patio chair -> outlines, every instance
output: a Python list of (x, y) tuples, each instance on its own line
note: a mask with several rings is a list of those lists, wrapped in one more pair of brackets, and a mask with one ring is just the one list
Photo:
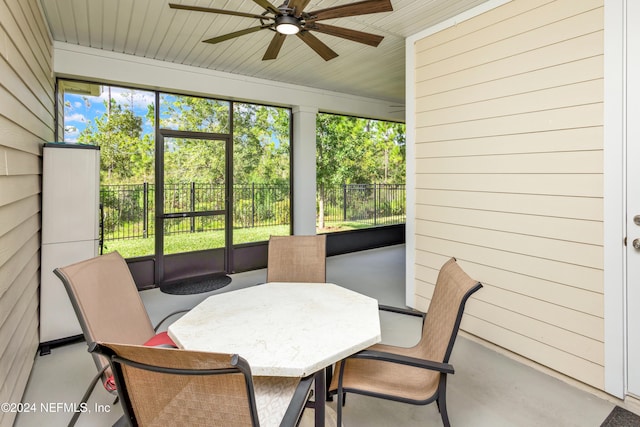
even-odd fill
[[(326, 235), (291, 235), (287, 236), (270, 236), (268, 248), (267, 282), (289, 282), (322, 283), (326, 282)], [(332, 377), (332, 367), (326, 367), (326, 381), (327, 387)], [(327, 390), (326, 400), (332, 400)]]
[(268, 251), (267, 282), (311, 282), (322, 283), (326, 282), (326, 235), (293, 235), (291, 236), (271, 236), (269, 240)]
[(376, 344), (339, 362), (336, 367), (336, 372), (329, 388), (330, 392), (338, 395), (337, 411), (338, 426), (341, 422), (345, 393), (349, 392), (418, 405), (423, 405), (436, 401), (444, 425), (448, 427), (449, 423), (446, 404), (446, 387), (447, 375), (454, 373), (453, 366), (448, 363), (455, 341), (466, 302), (471, 295), (483, 286), (468, 276), (452, 258), (443, 265), (438, 275), (434, 291), (428, 311), (426, 315), (417, 311), (383, 306), (379, 308), (399, 313), (424, 316), (421, 339), (414, 347), (402, 347), (380, 344)]
[(246, 360), (236, 354), (214, 353), (107, 343), (94, 343), (89, 350), (108, 358), (115, 376), (119, 396), (123, 407), (125, 420), (131, 425), (158, 426), (181, 425), (193, 427), (204, 426), (273, 426), (292, 427), (297, 425), (309, 397), (312, 381), (312, 376), (301, 379), (294, 377), (252, 377), (250, 367)]
[[(157, 329), (170, 317), (186, 310), (171, 313), (161, 320), (155, 328), (152, 324), (140, 297), (136, 286), (126, 262), (118, 252), (113, 252), (63, 267), (54, 269), (54, 273), (62, 280), (80, 324), (86, 343), (104, 341), (155, 346), (176, 346), (165, 332), (157, 333)], [(115, 385), (108, 361), (98, 354), (92, 354), (98, 372), (89, 384), (80, 402), (85, 404), (97, 383), (102, 377), (105, 390), (115, 394)], [(74, 426), (81, 412), (77, 411), (68, 425)]]

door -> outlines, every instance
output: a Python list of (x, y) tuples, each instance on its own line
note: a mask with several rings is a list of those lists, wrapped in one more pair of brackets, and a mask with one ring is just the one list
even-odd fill
[(640, 125), (637, 120), (640, 115), (640, 48), (640, 27), (635, 23), (640, 23), (640, 2), (634, 1), (627, 1), (627, 47), (626, 51), (627, 71), (626, 87), (627, 105), (626, 117), (627, 143), (627, 218), (626, 222), (627, 234), (626, 258), (627, 274), (627, 389), (629, 394), (640, 396), (640, 169), (638, 165), (640, 161)]
[(231, 224), (229, 212), (231, 196), (229, 182), (229, 154), (230, 138), (214, 134), (162, 130), (159, 135), (159, 180), (156, 192), (156, 283), (163, 283), (187, 277), (229, 272), (231, 240)]

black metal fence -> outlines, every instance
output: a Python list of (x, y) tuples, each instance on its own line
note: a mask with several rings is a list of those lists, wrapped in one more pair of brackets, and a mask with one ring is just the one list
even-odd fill
[(102, 208), (102, 235), (104, 241), (134, 238), (145, 238), (154, 234), (155, 199), (155, 184), (142, 183), (144, 184), (110, 185), (101, 185), (100, 190), (100, 201)]
[[(326, 222), (355, 222), (372, 226), (405, 223), (405, 184), (346, 184), (339, 186), (318, 188), (318, 208), (322, 206), (323, 214), (318, 217)], [(101, 185), (102, 224), (104, 241), (113, 240), (143, 238), (154, 235), (155, 184)], [(234, 186), (233, 220), (235, 228), (249, 228), (290, 224), (290, 190), (288, 185), (249, 184)], [(222, 184), (191, 183), (165, 185), (165, 213), (224, 210), (225, 190)], [(188, 233), (219, 230), (225, 226), (221, 218), (215, 217), (173, 218), (165, 224), (167, 234)]]
[(342, 184), (344, 185), (331, 187), (319, 186), (319, 203), (323, 208), (325, 222), (355, 222), (367, 224), (371, 226), (404, 223), (406, 219), (406, 197), (404, 184)]

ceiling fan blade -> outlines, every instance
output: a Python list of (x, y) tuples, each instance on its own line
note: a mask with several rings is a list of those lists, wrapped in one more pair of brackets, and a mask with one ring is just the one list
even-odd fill
[(305, 29), (315, 31), (334, 36), (369, 45), (375, 47), (377, 47), (384, 37), (382, 36), (355, 30), (318, 23), (313, 22), (312, 25), (305, 26)]
[(254, 2), (262, 7), (266, 10), (272, 12), (277, 15), (281, 13), (280, 12), (279, 9), (272, 4), (267, 0), (253, 0)]
[(331, 49), (325, 44), (308, 31), (301, 31), (296, 35), (301, 39), (318, 54), (326, 61), (328, 61), (338, 56), (338, 54)]
[(253, 27), (238, 31), (226, 34), (221, 36), (215, 37), (208, 39), (202, 41), (208, 43), (214, 44), (218, 43), (234, 38), (261, 30), (270, 27), (268, 26), (256, 26), (258, 27)]
[(384, 12), (393, 11), (392, 5), (390, 0), (366, 0), (358, 2), (309, 12), (310, 17), (305, 20), (310, 21), (314, 21), (360, 15)]
[(299, 18), (301, 14), (310, 1), (311, 0), (289, 0), (287, 7), (295, 10), (294, 15)]
[(269, 60), (276, 59), (286, 37), (286, 35), (276, 32), (262, 59), (263, 60)]
[(173, 9), (213, 13), (235, 16), (246, 17), (260, 19), (273, 19), (272, 17), (240, 12), (211, 8), (178, 4), (173, 3), (169, 3), (169, 7)]

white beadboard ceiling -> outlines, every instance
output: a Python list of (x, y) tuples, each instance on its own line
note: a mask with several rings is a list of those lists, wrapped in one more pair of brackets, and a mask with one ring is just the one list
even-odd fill
[[(259, 25), (258, 19), (199, 12), (169, 9), (168, 0), (41, 0), (43, 10), (54, 40), (99, 49), (181, 64), (294, 84), (383, 100), (404, 106), (405, 58), (405, 38), (459, 14), (487, 0), (391, 0), (394, 11), (322, 21), (325, 23), (381, 35), (385, 38), (377, 48), (316, 32), (313, 33), (338, 54), (337, 58), (326, 62), (296, 36), (288, 36), (277, 59), (263, 62), (262, 57), (273, 35), (271, 30), (262, 30), (214, 45), (201, 42), (202, 40)], [(174, 3), (260, 14), (265, 11), (252, 0), (171, 0)], [(311, 0), (305, 11), (311, 11), (355, 2), (353, 0)], [(271, 1), (277, 7), (281, 1)]]

